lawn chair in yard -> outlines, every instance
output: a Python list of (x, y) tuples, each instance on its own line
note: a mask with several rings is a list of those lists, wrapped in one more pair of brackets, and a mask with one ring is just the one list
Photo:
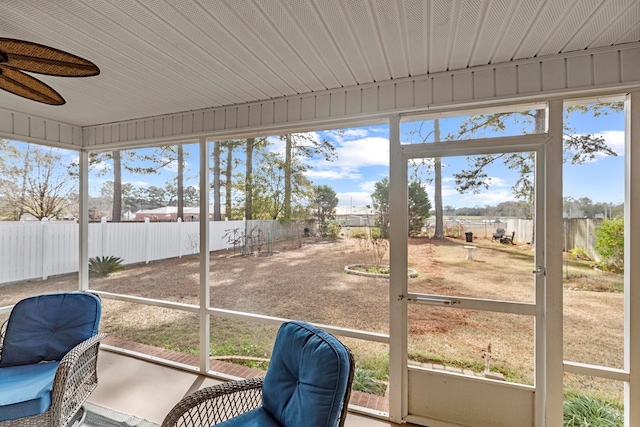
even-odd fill
[(354, 371), (354, 360), (350, 350), (330, 334), (306, 323), (294, 321), (283, 324), (277, 334), (268, 371), (265, 377), (234, 381), (202, 389), (184, 398), (174, 406), (162, 423), (162, 427), (234, 426), (289, 427), (315, 427), (344, 426)]
[(511, 235), (504, 235), (499, 239), (500, 243), (505, 244), (515, 244), (513, 241), (515, 236), (515, 232), (512, 232)]
[(101, 301), (96, 295), (81, 292), (42, 295), (28, 298), (17, 303), (14, 307), (0, 337), (0, 427), (29, 427), (34, 426), (61, 427), (81, 421), (84, 415), (83, 403), (97, 385), (96, 367), (99, 342), (106, 334), (97, 334), (101, 312)]
[(500, 241), (504, 236), (505, 234), (505, 230), (502, 228), (498, 228), (495, 232), (492, 237), (492, 241), (496, 241), (496, 240)]

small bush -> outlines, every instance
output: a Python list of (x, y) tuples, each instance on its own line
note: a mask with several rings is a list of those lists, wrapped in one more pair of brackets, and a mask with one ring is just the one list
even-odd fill
[(617, 272), (623, 271), (624, 265), (624, 220), (622, 217), (604, 220), (595, 230), (595, 250), (603, 257), (600, 267), (606, 270)]
[(366, 229), (362, 227), (356, 227), (351, 229), (349, 232), (349, 237), (353, 238), (357, 238), (364, 239), (368, 238), (368, 234)]
[(574, 259), (590, 261), (590, 259), (586, 252), (586, 248), (577, 247), (569, 250), (569, 254), (572, 259)]
[(113, 256), (103, 257), (98, 256), (89, 259), (89, 274), (92, 276), (105, 277), (115, 272), (123, 269), (122, 265), (123, 261), (121, 258)]
[(381, 228), (377, 227), (352, 227), (349, 232), (349, 237), (353, 238), (368, 239), (381, 239), (386, 238), (383, 236), (384, 232)]
[(326, 238), (335, 239), (339, 234), (341, 229), (339, 223), (334, 220), (326, 220), (324, 224), (322, 225), (321, 236)]
[(359, 367), (356, 367), (353, 380), (352, 389), (358, 391), (365, 393), (383, 396), (386, 392), (386, 384), (379, 381), (375, 378), (373, 371), (364, 369)]
[(563, 406), (564, 412), (564, 427), (622, 427), (624, 423), (622, 412), (610, 403), (600, 399), (586, 395), (580, 394), (573, 394), (565, 397)]

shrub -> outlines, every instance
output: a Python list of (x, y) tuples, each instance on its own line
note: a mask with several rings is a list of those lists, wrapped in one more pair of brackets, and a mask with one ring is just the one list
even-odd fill
[(98, 256), (89, 259), (89, 275), (94, 276), (105, 277), (115, 272), (123, 269), (122, 263), (123, 261), (121, 258), (113, 256), (103, 257)]
[(337, 238), (340, 232), (340, 226), (338, 222), (334, 220), (326, 220), (322, 226), (321, 235), (328, 238), (333, 239)]
[(622, 427), (624, 423), (623, 420), (623, 415), (621, 411), (610, 403), (600, 399), (586, 395), (580, 394), (573, 394), (565, 397), (563, 406), (564, 412), (564, 427)]
[(368, 235), (366, 228), (360, 227), (354, 227), (356, 228), (351, 228), (349, 232), (349, 237), (354, 238), (367, 239)]
[(604, 269), (614, 271), (623, 271), (624, 265), (624, 220), (621, 216), (620, 218), (606, 219), (595, 229), (595, 250), (603, 257), (600, 266)]
[(572, 259), (574, 259), (590, 261), (590, 259), (586, 252), (586, 249), (581, 247), (577, 247), (569, 250), (569, 253)]
[(381, 239), (386, 237), (383, 236), (384, 232), (381, 228), (377, 227), (352, 227), (349, 232), (349, 237), (354, 238), (367, 239), (371, 238), (372, 239)]
[(386, 391), (386, 385), (375, 378), (373, 371), (361, 368), (360, 367), (356, 367), (353, 380), (352, 389), (358, 391), (365, 393), (383, 396)]

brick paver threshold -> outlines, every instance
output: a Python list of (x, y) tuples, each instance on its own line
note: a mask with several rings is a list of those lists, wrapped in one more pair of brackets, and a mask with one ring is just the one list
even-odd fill
[[(196, 367), (200, 364), (198, 356), (161, 348), (108, 336), (102, 342), (103, 344), (121, 349), (187, 365)], [(210, 366), (210, 370), (224, 374), (242, 378), (249, 378), (253, 377), (264, 376), (265, 371), (247, 367), (214, 359), (211, 359)], [(352, 391), (349, 404), (376, 411), (388, 413), (389, 409), (388, 397), (374, 395), (357, 391)]]

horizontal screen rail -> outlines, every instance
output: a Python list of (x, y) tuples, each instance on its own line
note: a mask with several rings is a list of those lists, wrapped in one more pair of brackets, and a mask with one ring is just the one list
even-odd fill
[(401, 300), (405, 300), (410, 303), (464, 309), (494, 312), (523, 315), (535, 316), (536, 312), (536, 305), (532, 303), (527, 303), (498, 300), (492, 300), (464, 297), (422, 294), (409, 293), (406, 295), (401, 295), (397, 298)]

